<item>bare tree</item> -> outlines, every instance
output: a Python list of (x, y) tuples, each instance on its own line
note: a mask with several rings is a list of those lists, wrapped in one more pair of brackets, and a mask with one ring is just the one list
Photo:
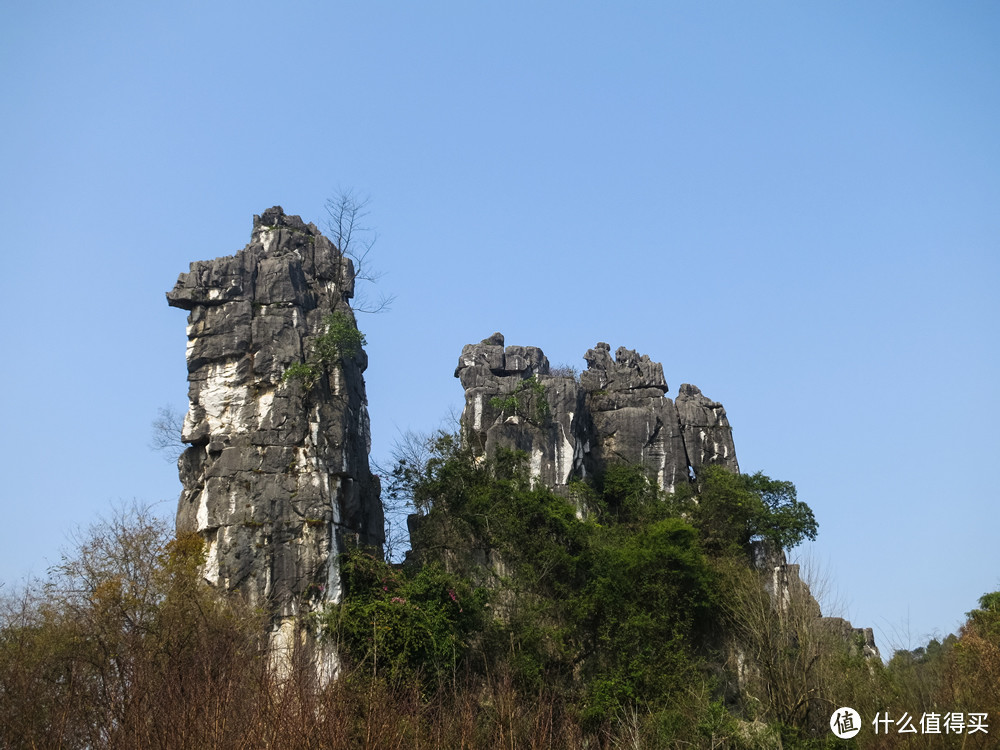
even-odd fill
[(158, 417), (151, 422), (152, 434), (149, 447), (154, 450), (162, 452), (165, 460), (175, 464), (186, 447), (181, 438), (184, 419), (184, 415), (171, 405), (158, 408)]
[[(377, 233), (364, 223), (369, 214), (370, 197), (358, 197), (352, 190), (339, 189), (335, 196), (327, 200), (326, 207), (328, 217), (326, 226), (329, 234), (342, 255), (352, 260), (354, 267), (354, 282), (364, 282), (375, 285), (385, 274), (371, 265), (371, 253), (377, 240)], [(369, 298), (365, 292), (356, 291), (355, 303), (351, 306), (355, 312), (376, 313), (387, 311), (395, 299), (395, 295), (379, 294), (377, 298)]]
[[(863, 638), (855, 633), (848, 622), (838, 617), (823, 617), (816, 598), (825, 599), (829, 584), (827, 576), (812, 564), (802, 580), (792, 581), (781, 590), (770, 572), (759, 572), (733, 560), (719, 560), (717, 570), (725, 592), (719, 601), (725, 618), (731, 674), (735, 675), (747, 711), (761, 718), (805, 731), (824, 731), (831, 714), (838, 706), (851, 705), (864, 716), (883, 710), (890, 700), (879, 659), (873, 660), (865, 650)], [(769, 583), (774, 587), (770, 593), (766, 590)]]
[(416, 510), (413, 500), (414, 485), (422, 478), (429, 460), (433, 454), (433, 445), (437, 435), (408, 430), (400, 434), (394, 443), (387, 465), (373, 461), (373, 468), (382, 480), (382, 499), (385, 522), (385, 559), (394, 562), (400, 562), (409, 546), (409, 534), (407, 526), (407, 516)]

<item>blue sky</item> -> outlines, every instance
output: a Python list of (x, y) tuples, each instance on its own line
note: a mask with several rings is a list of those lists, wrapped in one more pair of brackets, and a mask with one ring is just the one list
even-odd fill
[(729, 411), (741, 467), (795, 482), (820, 522), (819, 540), (803, 552), (829, 581), (832, 612), (874, 628), (882, 651), (953, 631), (982, 593), (999, 589), (997, 458), (1000, 242), (1000, 10), (996, 3), (419, 3), (95, 3), (43, 2), (7, 8), (0, 46), (0, 219), (6, 232), (0, 277), (2, 441), (7, 476), (0, 488), (0, 579), (9, 585), (55, 562), (70, 533), (120, 501), (156, 502), (169, 517), (180, 489), (175, 468), (149, 449), (150, 424), (163, 404), (186, 409), (184, 312), (168, 308), (163, 296), (191, 261), (235, 253), (248, 241), (253, 215), (275, 204), (321, 225), (324, 201), (342, 187), (370, 195), (382, 289), (398, 296), (391, 313), (361, 319), (369, 344), (368, 385), (375, 457), (386, 457), (400, 431), (434, 429), (463, 396), (453, 370), (462, 346), (501, 330), (510, 344), (540, 345), (553, 362), (583, 366), (582, 354), (599, 340), (634, 348), (663, 363), (672, 396), (682, 382), (694, 382)]

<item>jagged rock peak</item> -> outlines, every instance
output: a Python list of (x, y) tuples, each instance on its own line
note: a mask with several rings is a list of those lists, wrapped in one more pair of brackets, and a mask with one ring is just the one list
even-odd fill
[(286, 215), (281, 206), (275, 206), (268, 209), (261, 214), (254, 216), (253, 225), (254, 229), (261, 227), (287, 227), (294, 230), (308, 232), (314, 235), (319, 235), (318, 229), (312, 224), (307, 225), (298, 215)]
[(494, 377), (516, 376), (526, 378), (536, 375), (548, 375), (550, 368), (549, 362), (542, 351), (536, 347), (504, 346), (504, 335), (497, 332), (477, 343), (464, 346), (454, 376), (462, 379), (462, 383), (484, 381)]
[[(367, 360), (363, 347), (343, 344), (337, 356), (318, 361), (316, 342), (337, 324), (340, 331), (357, 331), (349, 300), (353, 295), (354, 267), (317, 228), (275, 206), (254, 217), (250, 243), (232, 256), (193, 262), (166, 297), (169, 304), (189, 311), (187, 356), (190, 404), (181, 437), (190, 445), (178, 462), (183, 489), (176, 518), (179, 531), (195, 531), (204, 538), (208, 555), (203, 574), (215, 586), (242, 594), (271, 613), (277, 650), (289, 648), (299, 617), (340, 598), (338, 553), (347, 539), (378, 547), (382, 542), (383, 526), (378, 482), (369, 469), (370, 434), (364, 378)], [(303, 378), (285, 377), (294, 364), (300, 366)], [(333, 654), (316, 657), (329, 668)]]
[(337, 297), (346, 301), (354, 297), (354, 269), (351, 260), (343, 256), (329, 239), (322, 235), (314, 224), (307, 224), (298, 216), (286, 215), (280, 207), (272, 207), (254, 219), (250, 245), (232, 256), (191, 263), (189, 273), (181, 275), (176, 286), (166, 297), (170, 305), (191, 311), (196, 306), (212, 307), (239, 300), (252, 300), (260, 305), (293, 302), (305, 290), (303, 284), (306, 277), (316, 282), (324, 282), (327, 294), (331, 293), (331, 286), (337, 286)]
[[(500, 446), (528, 452), (532, 471), (548, 487), (564, 487), (570, 480), (597, 472), (610, 462), (637, 463), (647, 468), (665, 488), (671, 489), (706, 463), (718, 463), (738, 472), (731, 430), (724, 409), (692, 386), (683, 385), (676, 404), (664, 395), (668, 389), (661, 364), (635, 351), (620, 346), (612, 359), (610, 345), (602, 341), (583, 355), (588, 367), (577, 379), (562, 372), (553, 373), (544, 352), (536, 347), (506, 346), (503, 334), (496, 333), (477, 344), (464, 345), (455, 373), (465, 390), (466, 404), (462, 418), (462, 437), (477, 449), (490, 453)], [(533, 379), (534, 388), (524, 383)]]
[(664, 377), (662, 364), (651, 361), (648, 355), (640, 355), (635, 351), (620, 347), (616, 350), (614, 361), (610, 356), (610, 345), (600, 341), (593, 349), (588, 350), (584, 357), (587, 364), (587, 370), (584, 375), (588, 389), (622, 391), (645, 388), (657, 389), (662, 393), (668, 392), (668, 386)]

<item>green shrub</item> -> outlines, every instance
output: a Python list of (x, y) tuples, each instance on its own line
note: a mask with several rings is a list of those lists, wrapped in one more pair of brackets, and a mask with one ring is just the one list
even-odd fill
[(700, 678), (695, 654), (714, 612), (714, 579), (699, 542), (698, 530), (682, 519), (669, 516), (670, 508), (659, 489), (636, 467), (616, 467), (606, 472), (599, 491), (577, 486), (572, 495), (598, 511), (577, 516), (577, 503), (531, 482), (524, 453), (502, 450), (481, 464), (460, 450), (432, 460), (415, 493), (425, 511), (412, 539), (425, 561), (436, 560), (468, 575), (481, 574), (484, 555), (499, 567), (490, 593), (493, 609), (500, 616), (491, 638), (483, 640), (482, 660), (507, 670), (521, 690), (557, 689), (575, 697), (587, 725), (594, 728), (628, 706), (663, 707), (686, 683)]
[(297, 381), (301, 383), (306, 390), (310, 390), (315, 384), (321, 373), (320, 368), (313, 364), (309, 364), (302, 362), (297, 362), (290, 365), (281, 378), (283, 382), (292, 381)]
[(674, 508), (670, 498), (662, 492), (655, 481), (649, 478), (644, 469), (640, 466), (626, 464), (611, 464), (598, 478), (597, 484), (599, 488), (597, 508), (601, 520), (619, 523), (642, 523), (661, 519), (674, 514)]
[(323, 334), (318, 337), (315, 343), (315, 358), (324, 365), (329, 365), (340, 359), (354, 357), (367, 342), (364, 336), (357, 327), (352, 319), (342, 311), (336, 311), (324, 318), (323, 323), (325, 330)]
[(789, 550), (807, 539), (814, 540), (819, 527), (809, 506), (798, 500), (794, 483), (772, 479), (759, 472), (751, 475), (734, 473), (721, 466), (709, 465), (700, 468), (695, 484), (681, 486), (676, 493), (677, 502), (686, 506), (694, 523), (699, 529), (706, 547), (718, 553), (747, 551), (752, 541), (766, 541), (775, 548)]
[(538, 423), (545, 423), (551, 415), (551, 408), (546, 397), (546, 391), (544, 385), (538, 380), (537, 376), (532, 376), (519, 382), (512, 392), (504, 396), (493, 397), (490, 401), (490, 406), (503, 414), (508, 412), (515, 416), (520, 416)]
[[(578, 480), (562, 495), (532, 482), (525, 453), (501, 449), (488, 458), (477, 457), (454, 436), (440, 436), (423, 465), (401, 464), (393, 474), (421, 512), (412, 534), (417, 570), (446, 571), (472, 590), (482, 585), (483, 613), (479, 632), (451, 630), (428, 620), (430, 612), (409, 613), (387, 607), (402, 588), (392, 577), (367, 584), (381, 599), (370, 600), (360, 612), (369, 642), (405, 665), (405, 674), (433, 676), (461, 664), (481, 676), (503, 674), (523, 700), (545, 692), (570, 706), (585, 735), (636, 737), (654, 747), (694, 741), (696, 746), (767, 747), (775, 727), (747, 721), (738, 713), (747, 707), (734, 697), (738, 680), (726, 671), (726, 628), (732, 628), (733, 597), (725, 566), (737, 566), (748, 580), (748, 600), (761, 605), (770, 623), (770, 603), (745, 553), (751, 541), (761, 539), (787, 547), (815, 535), (816, 523), (808, 506), (797, 501), (794, 486), (759, 475), (739, 476), (719, 467), (703, 467), (696, 483), (667, 495), (636, 465), (611, 465), (591, 485)], [(437, 634), (427, 643), (461, 643), (452, 662), (435, 646), (420, 646), (416, 632)], [(530, 381), (495, 407), (526, 412), (520, 394), (536, 392)], [(393, 641), (377, 629), (380, 622), (390, 623)], [(866, 673), (852, 668), (849, 672), (867, 685)], [(792, 652), (808, 655), (791, 640), (786, 644)]]
[(341, 557), (341, 567), (346, 594), (343, 603), (327, 612), (322, 625), (326, 633), (335, 638), (353, 667), (395, 681), (405, 682), (420, 678), (432, 686), (453, 675), (465, 658), (473, 634), (482, 631), (485, 593), (474, 589), (467, 581), (448, 573), (439, 565), (425, 565), (409, 574), (384, 562), (361, 550), (352, 550)]
[(297, 381), (308, 391), (313, 388), (323, 373), (344, 359), (354, 357), (367, 342), (364, 336), (356, 326), (353, 320), (343, 311), (335, 311), (323, 319), (324, 332), (311, 343), (312, 353), (306, 362), (292, 363), (282, 376), (282, 382)]

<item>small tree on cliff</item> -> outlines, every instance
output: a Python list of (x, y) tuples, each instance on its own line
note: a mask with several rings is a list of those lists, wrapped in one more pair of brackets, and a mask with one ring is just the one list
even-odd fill
[(182, 439), (182, 433), (184, 418), (184, 413), (178, 410), (172, 405), (168, 405), (158, 408), (158, 417), (151, 422), (152, 434), (149, 446), (152, 450), (160, 451), (169, 463), (176, 463), (187, 446)]
[(752, 541), (765, 541), (774, 549), (790, 550), (806, 540), (815, 540), (818, 526), (812, 511), (808, 505), (798, 500), (795, 487), (791, 482), (774, 480), (759, 472), (752, 474), (735, 474), (721, 466), (705, 465), (698, 470), (697, 480), (692, 485), (682, 485), (677, 494), (682, 503), (697, 499), (690, 507), (691, 520), (699, 528), (705, 548), (715, 553), (742, 550), (749, 552)]
[[(369, 215), (370, 198), (357, 196), (352, 190), (339, 189), (326, 203), (327, 219), (326, 227), (330, 237), (343, 256), (351, 259), (354, 266), (354, 282), (376, 284), (385, 274), (372, 266), (370, 256), (377, 239), (377, 233), (370, 227), (365, 225), (365, 220)], [(363, 293), (355, 296), (354, 312), (375, 313), (387, 311), (395, 299), (395, 295), (380, 294), (373, 300)]]

